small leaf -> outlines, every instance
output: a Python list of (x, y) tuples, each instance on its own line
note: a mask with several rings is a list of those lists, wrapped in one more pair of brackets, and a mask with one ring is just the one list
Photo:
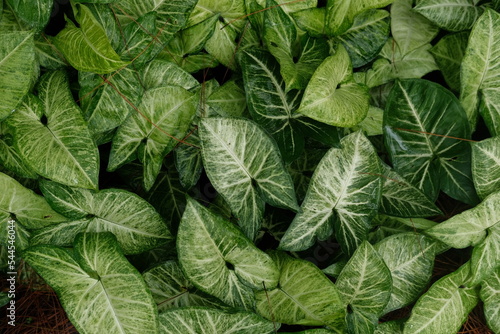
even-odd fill
[(476, 245), (483, 241), (486, 235), (486, 230), (500, 221), (500, 214), (498, 210), (500, 206), (500, 191), (496, 191), (488, 196), (479, 204), (473, 208), (456, 215), (426, 231), (427, 234), (455, 248), (463, 248)]
[(128, 62), (122, 61), (111, 45), (106, 33), (101, 25), (93, 15), (89, 8), (80, 4), (76, 4), (77, 12), (75, 16), (79, 24), (79, 29), (72, 21), (67, 21), (66, 27), (58, 33), (54, 40), (55, 46), (60, 50), (71, 65), (79, 71), (99, 73), (104, 74), (112, 72), (129, 64)]
[(335, 126), (348, 127), (354, 126), (365, 118), (369, 107), (369, 94), (365, 86), (352, 81), (352, 67), (348, 53), (342, 45), (338, 45), (335, 55), (327, 57), (314, 73), (304, 93), (298, 112), (318, 121)]
[(201, 154), (201, 142), (197, 133), (193, 132), (185, 141), (192, 145), (179, 145), (175, 150), (175, 164), (176, 168), (179, 173), (179, 180), (182, 186), (187, 190), (193, 187), (198, 181), (201, 175), (203, 168), (203, 164)]
[(475, 188), (480, 198), (484, 199), (489, 195), (500, 189), (500, 136), (489, 138), (472, 144), (472, 172)]
[(189, 333), (206, 333), (229, 334), (235, 333), (242, 334), (270, 334), (275, 332), (275, 325), (271, 322), (263, 319), (254, 313), (246, 312), (227, 312), (217, 309), (197, 307), (188, 307), (184, 308), (173, 309), (162, 313), (159, 317), (160, 321), (160, 333), (168, 334)]
[(177, 247), (180, 264), (187, 278), (199, 289), (218, 298), (229, 305), (235, 307), (242, 307), (249, 310), (254, 307), (254, 299), (252, 289), (263, 290), (263, 282), (270, 290), (278, 284), (279, 271), (269, 256), (258, 249), (245, 237), (239, 229), (219, 216), (215, 215), (192, 199), (189, 198), (179, 229), (177, 237)]
[(110, 233), (85, 233), (77, 235), (74, 245), (74, 255), (59, 247), (44, 245), (31, 247), (22, 253), (24, 260), (39, 273), (45, 281), (55, 290), (71, 322), (81, 334), (100, 333), (104, 327), (110, 333), (158, 333), (158, 321), (157, 308), (151, 295), (139, 272), (131, 265), (123, 255), (114, 236)]
[(0, 124), (0, 165), (4, 168), (12, 172), (21, 177), (26, 178), (36, 179), (38, 176), (31, 168), (26, 165), (23, 160), (19, 153), (13, 145), (13, 140), (12, 129), (7, 126), (5, 121)]
[(451, 31), (459, 31), (471, 29), (476, 20), (483, 13), (483, 8), (475, 5), (474, 0), (420, 0), (413, 10), (421, 14), (441, 28)]
[(484, 313), (488, 327), (496, 333), (500, 332), (500, 308), (498, 307), (500, 299), (500, 266), (497, 266), (496, 270), (492, 273), (488, 277), (484, 279), (480, 292), (480, 297), (484, 304)]
[(312, 326), (327, 326), (340, 334), (344, 328), (345, 308), (337, 288), (318, 268), (308, 261), (293, 258), (281, 252), (274, 251), (270, 253), (273, 260), (277, 263), (280, 270), (279, 285), (275, 290), (266, 285), (267, 290), (256, 292), (257, 310), (263, 316), (274, 321), (289, 324), (298, 324)]
[(299, 28), (307, 32), (310, 36), (315, 37), (320, 37), (325, 34), (325, 33), (326, 8), (310, 8), (304, 10), (298, 11), (291, 14)]
[(123, 60), (128, 61), (134, 61), (134, 68), (141, 67), (146, 63), (156, 54), (160, 51), (157, 43), (159, 42), (156, 38), (155, 34), (156, 28), (156, 12), (153, 11), (145, 14), (139, 18), (138, 18), (136, 22), (132, 22), (123, 28), (123, 41), (118, 52)]
[(405, 324), (404, 330), (404, 334), (413, 334), (420, 333), (424, 334), (447, 333), (453, 333), (457, 332), (466, 320), (469, 313), (476, 305), (478, 301), (478, 292), (476, 287), (467, 287), (467, 281), (469, 273), (469, 264), (467, 263), (454, 272), (442, 278), (433, 284), (426, 293), (421, 296), (413, 308), (411, 316)]

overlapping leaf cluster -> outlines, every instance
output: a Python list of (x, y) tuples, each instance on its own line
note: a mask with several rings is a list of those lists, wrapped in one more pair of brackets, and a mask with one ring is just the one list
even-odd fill
[[(58, 14), (59, 4), (51, 0), (0, 0), (0, 253), (3, 271), (14, 271), (7, 260), (25, 260), (56, 291), (72, 323), (80, 333), (267, 333), (302, 330), (306, 333), (455, 333), (481, 300), (487, 325), (496, 333), (500, 328), (500, 1), (461, 0), (355, 0), (345, 1), (221, 0), (74, 0)], [(430, 284), (436, 256), (450, 249), (470, 248), (470, 259), (457, 270)], [(469, 206), (468, 210), (445, 219), (437, 202), (441, 193)], [(321, 268), (309, 261), (324, 239), (335, 244), (336, 251)], [(384, 315), (415, 303), (407, 319), (380, 321)], [(16, 253), (9, 252), (8, 220), (16, 221)], [(53, 33), (52, 22), (59, 16), (65, 18), (64, 29)]]

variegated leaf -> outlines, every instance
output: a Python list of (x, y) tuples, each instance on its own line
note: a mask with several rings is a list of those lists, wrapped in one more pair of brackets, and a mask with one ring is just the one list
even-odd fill
[(96, 189), (98, 184), (99, 162), (98, 150), (80, 110), (73, 99), (65, 73), (56, 71), (47, 73), (41, 77), (38, 86), (38, 97), (30, 94), (22, 103), (18, 110), (7, 120), (7, 124), (13, 128), (15, 146), (20, 155), (28, 166), (38, 174), (45, 177), (64, 184), (85, 188)]
[(489, 138), (472, 144), (472, 172), (475, 188), (480, 198), (484, 199), (486, 197), (490, 194), (500, 189), (500, 136)]
[(242, 307), (249, 310), (254, 308), (254, 298), (252, 289), (262, 290), (264, 286), (272, 290), (278, 283), (279, 271), (270, 257), (253, 245), (251, 241), (245, 237), (239, 229), (219, 216), (214, 214), (193, 199), (189, 198), (179, 229), (177, 237), (177, 247), (180, 264), (187, 278), (199, 289), (218, 298), (227, 304), (234, 307)]
[(74, 255), (59, 247), (44, 245), (31, 247), (23, 253), (23, 258), (56, 292), (67, 315), (80, 334), (92, 334), (101, 332), (105, 328), (107, 333), (135, 333), (154, 334), (158, 333), (158, 317), (156, 305), (141, 275), (127, 260), (123, 255), (114, 236), (110, 233), (82, 233), (77, 236), (74, 245)]
[(307, 193), (302, 206), (302, 212), (298, 213), (280, 243), (280, 248), (292, 251), (304, 250), (313, 245), (316, 239), (325, 240), (335, 231), (335, 235), (345, 253), (352, 254), (362, 241), (366, 239), (371, 220), (376, 214), (380, 197), (381, 188), (380, 165), (377, 155), (373, 147), (366, 137), (360, 131), (344, 137), (341, 141), (341, 149), (334, 148), (327, 152), (315, 170)]
[(486, 230), (500, 221), (500, 213), (498, 209), (500, 206), (500, 191), (496, 191), (488, 196), (479, 204), (473, 208), (456, 215), (426, 231), (427, 234), (455, 248), (463, 248), (476, 245), (483, 241), (486, 235)]
[(466, 203), (473, 204), (477, 203), (478, 199), (473, 186), (470, 162), (471, 152), (469, 143), (460, 139), (466, 139), (470, 138), (469, 122), (457, 98), (450, 92), (438, 84), (426, 80), (414, 79), (396, 82), (389, 96), (384, 115), (384, 140), (394, 168), (396, 172), (418, 188), (432, 200), (435, 200), (440, 189), (450, 196)]
[(199, 131), (202, 142), (202, 155), (206, 172), (215, 189), (223, 196), (239, 220), (239, 225), (247, 237), (253, 239), (260, 228), (265, 202), (278, 207), (286, 208), (297, 211), (298, 207), (291, 178), (284, 166), (276, 144), (272, 140), (263, 130), (250, 120), (231, 118), (206, 118), (201, 121)]
[(79, 188), (72, 188), (48, 181), (41, 181), (41, 188), (46, 199), (56, 211), (68, 217), (70, 221), (36, 231), (32, 239), (32, 244), (53, 244), (61, 246), (70, 246), (78, 232), (95, 232), (108, 231), (114, 234), (125, 254), (136, 254), (162, 245), (173, 238), (165, 223), (160, 216), (150, 204), (138, 196), (125, 190), (113, 189), (107, 189), (96, 192)]
[(461, 326), (466, 320), (470, 311), (475, 307), (478, 301), (478, 289), (468, 285), (469, 267), (468, 262), (457, 270), (435, 282), (426, 293), (421, 296), (413, 308), (412, 313), (410, 317), (405, 324), (404, 329), (404, 334), (418, 334), (454, 333), (460, 330)]
[(39, 0), (35, 1), (25, 0), (6, 0), (6, 3), (8, 3), (13, 11), (16, 13), (16, 17), (30, 28), (36, 31), (41, 31), (47, 24), (51, 16), (53, 4), (53, 0)]
[(479, 91), (480, 100), (479, 111), (480, 114), (487, 126), (489, 131), (492, 136), (500, 136), (500, 86), (495, 83), (490, 87), (484, 88)]
[(192, 307), (173, 309), (162, 313), (159, 317), (160, 323), (160, 334), (194, 333), (201, 334), (230, 334), (234, 333), (243, 334), (269, 334), (274, 333), (279, 326), (258, 316), (254, 313), (246, 312), (228, 312), (212, 308)]
[(337, 288), (314, 264), (304, 260), (293, 258), (281, 252), (275, 251), (269, 253), (280, 269), (279, 284), (276, 290), (266, 286), (267, 290), (256, 292), (257, 311), (263, 316), (274, 321), (289, 324), (299, 324), (313, 326), (326, 326), (338, 333), (343, 333), (344, 328), (345, 306)]
[(152, 11), (143, 15), (135, 22), (131, 22), (123, 28), (123, 41), (120, 46), (120, 49), (117, 50), (123, 60), (134, 62), (134, 68), (141, 67), (157, 54), (158, 54), (161, 49), (161, 45), (156, 37), (156, 12)]
[(483, 8), (475, 5), (474, 0), (420, 0), (413, 10), (424, 16), (441, 28), (452, 31), (470, 30), (475, 22), (483, 12)]
[(24, 162), (19, 153), (16, 149), (14, 145), (13, 140), (12, 129), (7, 126), (5, 122), (0, 122), (0, 165), (4, 168), (24, 178), (31, 178), (33, 179), (37, 178), (37, 174), (29, 167)]
[(201, 142), (197, 133), (193, 132), (185, 141), (193, 145), (179, 145), (175, 150), (175, 165), (179, 174), (179, 180), (182, 186), (187, 190), (193, 187), (198, 181), (201, 175), (203, 168), (203, 164), (201, 154)]
[(496, 333), (500, 332), (500, 309), (498, 306), (500, 303), (500, 266), (497, 266), (496, 270), (484, 280), (480, 292), (480, 297), (484, 304), (484, 313), (488, 327)]
[(482, 242), (473, 248), (470, 264), (471, 275), (470, 282), (471, 286), (481, 284), (485, 278), (494, 272), (495, 268), (500, 266), (500, 221), (494, 225), (487, 229), (487, 236)]

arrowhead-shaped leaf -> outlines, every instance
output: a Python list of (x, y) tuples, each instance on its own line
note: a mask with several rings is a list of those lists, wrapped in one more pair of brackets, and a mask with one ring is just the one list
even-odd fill
[(484, 199), (486, 197), (490, 194), (500, 189), (500, 136), (489, 138), (472, 144), (472, 172), (475, 188), (480, 198)]
[(93, 189), (97, 189), (99, 166), (99, 158), (98, 151), (85, 121), (82, 116), (81, 111), (75, 103), (69, 88), (69, 84), (65, 74), (57, 71), (45, 74), (40, 80), (38, 87), (38, 97), (29, 94), (17, 111), (7, 120), (7, 124), (13, 128), (14, 140), (17, 150), (28, 166), (40, 175), (53, 180), (67, 185)]
[(254, 305), (254, 299), (252, 289), (264, 289), (263, 283), (268, 288), (273, 289), (278, 283), (279, 271), (269, 256), (254, 246), (251, 241), (246, 238), (239, 229), (219, 216), (215, 215), (192, 199), (189, 198), (179, 229), (177, 237), (177, 247), (180, 264), (188, 279), (201, 290), (216, 297), (231, 306), (252, 309)]
[(369, 96), (367, 87), (352, 81), (352, 66), (348, 53), (342, 45), (338, 45), (335, 55), (327, 57), (314, 73), (304, 93), (298, 112), (318, 121), (335, 126), (346, 127), (351, 127), (362, 121), (365, 117), (368, 111), (369, 105)]
[(154, 334), (158, 333), (158, 318), (156, 305), (141, 275), (127, 260), (122, 253), (114, 236), (110, 233), (84, 233), (78, 235), (74, 244), (74, 255), (59, 247), (43, 245), (31, 247), (23, 253), (24, 260), (39, 273), (45, 281), (55, 290), (69, 318), (80, 334), (87, 334), (100, 333), (104, 327), (110, 333), (149, 333)]
[(412, 9), (422, 15), (438, 26), (449, 31), (459, 31), (471, 29), (473, 25), (483, 11), (483, 7), (476, 6), (474, 1), (470, 0), (422, 0)]
[(263, 316), (274, 321), (289, 324), (299, 324), (313, 326), (327, 326), (341, 333), (344, 328), (345, 307), (337, 288), (315, 265), (307, 261), (293, 258), (281, 252), (274, 251), (270, 255), (280, 268), (279, 284), (276, 290), (266, 286), (267, 290), (256, 292), (257, 310)]
[(471, 151), (469, 143), (460, 139), (466, 139), (470, 137), (469, 123), (459, 102), (453, 94), (438, 84), (425, 80), (415, 79), (396, 82), (389, 96), (384, 115), (384, 139), (395, 171), (426, 194), (432, 201), (436, 198), (440, 189), (452, 197), (466, 203), (475, 204), (478, 200), (473, 186), (470, 162)]
[(298, 213), (280, 243), (280, 248), (292, 251), (304, 250), (313, 245), (316, 239), (325, 240), (335, 231), (335, 235), (345, 253), (352, 254), (362, 241), (366, 239), (371, 220), (376, 214), (380, 197), (381, 188), (380, 165), (376, 152), (367, 138), (359, 131), (343, 138), (341, 142), (341, 149), (333, 148), (325, 154), (315, 171), (302, 206), (302, 212)]
[(265, 202), (278, 207), (286, 208), (297, 211), (298, 207), (291, 178), (284, 166), (276, 144), (272, 140), (263, 130), (250, 120), (231, 118), (206, 118), (201, 121), (199, 131), (202, 142), (202, 153), (205, 170), (215, 189), (222, 195), (238, 218), (240, 227), (249, 238), (253, 239), (260, 227)]
[(93, 232), (108, 231), (114, 234), (125, 254), (136, 254), (153, 248), (165, 243), (173, 237), (161, 217), (150, 204), (135, 194), (120, 189), (107, 189), (96, 192), (80, 188), (72, 188), (48, 181), (42, 181), (41, 188), (46, 198), (54, 209), (68, 217), (71, 221), (36, 231), (32, 241), (35, 245), (44, 243), (67, 246), (72, 243), (77, 233), (82, 232)]

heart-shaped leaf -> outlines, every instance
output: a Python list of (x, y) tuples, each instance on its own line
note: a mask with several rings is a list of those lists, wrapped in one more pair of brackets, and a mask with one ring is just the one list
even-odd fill
[(490, 194), (500, 189), (500, 136), (487, 139), (472, 144), (472, 172), (475, 188), (480, 198), (484, 199), (486, 197)]
[(260, 227), (265, 202), (278, 207), (287, 208), (295, 211), (299, 209), (296, 200), (292, 181), (290, 176), (284, 167), (277, 147), (270, 137), (252, 121), (233, 118), (206, 118), (201, 121), (199, 131), (202, 142), (202, 155), (206, 172), (215, 189), (223, 196), (239, 220), (238, 224), (249, 238), (253, 239)]
[(180, 264), (188, 279), (201, 290), (216, 297), (231, 306), (252, 309), (254, 305), (254, 299), (252, 289), (274, 288), (278, 284), (279, 270), (269, 256), (254, 246), (242, 233), (239, 229), (219, 216), (215, 215), (189, 197), (186, 209), (180, 224), (177, 239), (177, 247)]
[(31, 247), (23, 253), (24, 260), (39, 273), (45, 281), (55, 290), (69, 318), (80, 334), (88, 334), (101, 332), (104, 327), (110, 333), (158, 333), (158, 318), (156, 305), (141, 275), (127, 260), (122, 253), (114, 236), (110, 233), (82, 233), (77, 236), (74, 243), (73, 255), (60, 247), (44, 245)]
[(326, 326), (340, 333), (344, 328), (345, 307), (337, 288), (315, 265), (307, 261), (293, 258), (281, 252), (274, 251), (269, 253), (280, 269), (279, 286), (275, 289), (266, 286), (267, 290), (256, 292), (257, 310), (263, 316), (274, 321), (289, 324), (299, 324), (313, 326)]
[[(314, 173), (307, 193), (302, 206), (302, 212), (297, 214), (281, 241), (280, 248), (292, 251), (304, 250), (313, 245), (316, 239), (325, 240), (335, 231), (335, 235), (345, 253), (352, 254), (362, 241), (366, 239), (371, 220), (376, 214), (380, 197), (381, 188), (380, 165), (376, 152), (367, 138), (360, 131), (342, 138), (341, 143), (341, 149), (333, 148), (325, 154)], [(363, 211), (358, 210), (363, 202)]]

